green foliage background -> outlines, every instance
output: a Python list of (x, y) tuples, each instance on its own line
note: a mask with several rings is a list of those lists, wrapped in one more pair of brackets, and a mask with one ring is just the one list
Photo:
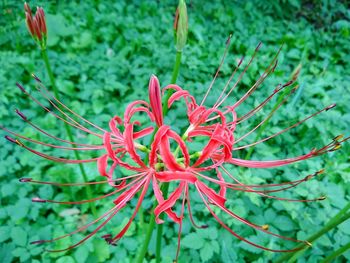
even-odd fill
[[(340, 133), (350, 134), (349, 74), (350, 48), (350, 13), (345, 1), (216, 1), (204, 2), (195, 0), (188, 3), (189, 23), (189, 41), (184, 51), (178, 84), (191, 92), (199, 101), (205, 92), (219, 63), (227, 36), (233, 34), (229, 56), (208, 103), (213, 103), (231, 72), (230, 66), (243, 55), (250, 56), (260, 40), (264, 44), (258, 56), (230, 101), (234, 101), (249, 88), (263, 71), (281, 43), (285, 43), (276, 71), (243, 106), (241, 113), (247, 112), (271, 93), (277, 84), (287, 82), (298, 63), (303, 65), (299, 80), (300, 87), (290, 100), (271, 120), (263, 136), (273, 134), (297, 120), (336, 101), (336, 108), (277, 138), (257, 146), (250, 159), (273, 159), (298, 155), (325, 144)], [(49, 54), (62, 100), (74, 110), (99, 125), (107, 126), (109, 118), (117, 114), (122, 115), (126, 105), (133, 100), (147, 97), (147, 85), (150, 74), (157, 74), (163, 87), (170, 82), (175, 53), (172, 24), (177, 2), (169, 1), (49, 1), (30, 1), (31, 6), (42, 5), (47, 14)], [(132, 208), (124, 210), (103, 231), (76, 249), (63, 253), (46, 253), (43, 246), (29, 245), (30, 241), (62, 235), (93, 219), (88, 206), (70, 206), (32, 203), (30, 199), (35, 196), (58, 200), (85, 199), (84, 188), (62, 188), (22, 184), (17, 181), (22, 177), (30, 177), (41, 180), (67, 182), (82, 181), (77, 166), (51, 163), (1, 139), (0, 202), (0, 262), (132, 262), (143, 240), (152, 201), (150, 197), (144, 204), (144, 223), (138, 216), (127, 234), (116, 247), (107, 245), (99, 236), (118, 230), (132, 212)], [(246, 183), (280, 182), (301, 178), (322, 168), (327, 169), (325, 174), (279, 196), (304, 199), (327, 195), (326, 201), (313, 203), (295, 203), (263, 199), (253, 194), (229, 193), (228, 205), (236, 213), (258, 224), (269, 224), (271, 230), (287, 236), (303, 239), (316, 232), (334, 215), (349, 202), (349, 145), (345, 144), (342, 150), (281, 169), (252, 170), (229, 167), (231, 172)], [(26, 31), (22, 2), (2, 0), (0, 23), (0, 119), (2, 124), (33, 138), (44, 139), (16, 116), (14, 110), (18, 107), (35, 123), (56, 135), (66, 134), (61, 123), (46, 114), (32, 102), (26, 99), (14, 85), (18, 81), (33, 91), (34, 82), (29, 75), (34, 72), (49, 86), (49, 82), (39, 50)], [(198, 196), (194, 196), (194, 212), (196, 220), (208, 224), (210, 228), (196, 231), (186, 219), (179, 262), (266, 262), (275, 260), (279, 255), (258, 250), (237, 240), (219, 226), (201, 203)], [(320, 238), (299, 258), (297, 262), (317, 262), (350, 241), (350, 222), (346, 221)], [(293, 247), (294, 245), (256, 232), (221, 214), (230, 227), (251, 240), (270, 247)], [(177, 226), (166, 221), (162, 255), (165, 262), (172, 262), (176, 252)], [(245, 126), (237, 131), (237, 138), (271, 111), (273, 101)], [(52, 248), (62, 248), (83, 237), (87, 232), (52, 244)], [(170, 114), (167, 122), (181, 125), (186, 119), (180, 114)], [(112, 199), (96, 202), (99, 214), (110, 208)], [(90, 181), (97, 176), (96, 164), (86, 165)], [(110, 190), (108, 186), (93, 187), (93, 192), (96, 197)], [(82, 142), (99, 142), (79, 132), (73, 133)], [(337, 263), (350, 259), (350, 251), (338, 258)], [(72, 156), (67, 153), (46, 150), (58, 156)], [(154, 255), (155, 244), (153, 237), (149, 251)], [(253, 142), (256, 135), (251, 135), (245, 142)], [(246, 152), (242, 151), (235, 156), (244, 157)]]

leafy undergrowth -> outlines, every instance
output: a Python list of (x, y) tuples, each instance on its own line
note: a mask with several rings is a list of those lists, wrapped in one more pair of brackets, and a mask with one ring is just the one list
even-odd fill
[[(280, 158), (297, 155), (325, 144), (340, 133), (350, 134), (350, 95), (349, 91), (350, 31), (349, 12), (341, 2), (330, 1), (324, 6), (311, 2), (307, 5), (297, 1), (277, 5), (272, 2), (249, 1), (229, 5), (229, 1), (201, 4), (197, 1), (189, 1), (189, 40), (184, 52), (178, 84), (188, 90), (199, 99), (203, 96), (219, 63), (227, 36), (233, 34), (229, 55), (208, 103), (213, 103), (231, 72), (231, 66), (243, 55), (250, 56), (260, 40), (264, 43), (256, 59), (230, 100), (235, 101), (263, 71), (281, 44), (284, 43), (278, 66), (274, 73), (245, 104), (242, 112), (247, 112), (259, 103), (279, 84), (288, 81), (293, 70), (302, 63), (298, 90), (270, 121), (262, 136), (268, 136), (311, 113), (335, 102), (337, 107), (278, 137), (256, 147), (253, 152), (251, 159)], [(100, 125), (107, 126), (109, 118), (115, 115), (122, 115), (127, 103), (147, 96), (147, 84), (151, 74), (156, 74), (164, 87), (170, 81), (175, 52), (172, 26), (175, 3), (134, 1), (127, 4), (121, 1), (96, 1), (95, 5), (84, 1), (67, 3), (60, 1), (53, 3), (32, 1), (31, 5), (41, 4), (47, 13), (49, 35), (48, 49), (62, 100), (78, 113)], [(61, 253), (44, 252), (45, 246), (29, 245), (29, 241), (51, 238), (71, 231), (93, 219), (87, 205), (72, 206), (32, 203), (31, 198), (35, 196), (58, 200), (85, 199), (84, 188), (62, 188), (21, 184), (17, 180), (22, 177), (61, 182), (81, 181), (78, 166), (52, 163), (31, 154), (1, 138), (0, 203), (0, 262), (132, 262), (143, 240), (152, 204), (151, 196), (144, 204), (143, 220), (137, 217), (127, 235), (116, 246), (108, 246), (100, 236), (107, 232), (117, 232), (133, 209), (125, 209), (99, 234), (74, 250)], [(227, 168), (240, 179), (247, 183), (280, 182), (297, 179), (323, 168), (327, 171), (315, 180), (309, 181), (279, 196), (303, 199), (328, 196), (324, 202), (300, 203), (266, 200), (253, 194), (229, 193), (228, 204), (234, 212), (258, 224), (269, 224), (271, 230), (287, 236), (304, 239), (316, 232), (334, 215), (349, 202), (350, 167), (348, 154), (350, 148), (347, 143), (342, 150), (282, 169), (257, 170), (239, 169), (233, 166)], [(1, 11), (0, 64), (0, 116), (1, 124), (37, 139), (42, 138), (15, 115), (14, 110), (18, 107), (36, 124), (57, 135), (66, 133), (61, 124), (23, 96), (15, 86), (17, 81), (34, 90), (34, 83), (29, 74), (34, 72), (48, 85), (49, 81), (38, 49), (26, 31), (21, 2), (10, 1)], [(196, 220), (209, 225), (209, 229), (197, 230), (185, 219), (179, 262), (266, 262), (275, 260), (279, 255), (258, 250), (239, 241), (218, 225), (205, 209), (198, 196), (193, 195), (193, 209)], [(317, 262), (350, 241), (350, 224), (348, 220), (320, 238), (299, 258), (297, 262)], [(253, 241), (266, 246), (291, 248), (295, 244), (277, 240), (250, 229), (227, 217), (225, 221), (234, 230)], [(177, 225), (166, 221), (162, 255), (164, 262), (171, 262), (175, 255), (177, 239)], [(240, 131), (246, 131), (270, 112), (273, 106), (272, 101)], [(63, 248), (85, 236), (87, 232), (52, 244), (52, 249)], [(171, 113), (166, 122), (185, 127), (185, 118)], [(111, 198), (96, 203), (99, 215), (111, 207)], [(90, 181), (98, 176), (96, 165), (86, 165)], [(94, 197), (110, 191), (108, 186), (93, 187)], [(75, 133), (81, 142), (94, 142), (92, 138), (80, 133)], [(337, 261), (350, 260), (350, 253), (346, 252)], [(55, 151), (56, 156), (70, 156), (64, 152)], [(256, 135), (252, 134), (245, 142), (253, 142)], [(150, 250), (154, 256), (155, 244), (152, 240)], [(247, 152), (241, 151), (238, 156), (244, 158)]]

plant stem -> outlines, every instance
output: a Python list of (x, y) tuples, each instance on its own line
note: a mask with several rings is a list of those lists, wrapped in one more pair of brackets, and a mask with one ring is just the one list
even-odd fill
[[(350, 208), (350, 203), (349, 203), (331, 219), (328, 222), (324, 227), (317, 232), (306, 239), (307, 241), (312, 242), (316, 240), (323, 235), (340, 224), (346, 220), (350, 218), (350, 212), (346, 213)], [(292, 262), (296, 260), (298, 256), (300, 256), (306, 250), (307, 246), (306, 244), (303, 244), (296, 247), (301, 249), (301, 250), (294, 252), (286, 253), (281, 257), (276, 260), (275, 263), (290, 262)]]
[[(156, 263), (160, 263), (161, 261), (161, 248), (162, 238), (163, 228), (163, 224), (159, 224), (157, 227), (157, 231), (156, 250)], [(171, 84), (175, 84), (179, 73), (181, 62), (182, 51), (177, 51), (175, 61), (173, 72), (171, 80)], [(173, 90), (169, 90), (166, 97), (165, 101), (163, 103), (163, 115), (165, 116), (168, 112), (168, 101), (173, 92), (171, 91)], [(168, 194), (169, 186), (169, 184), (166, 184), (162, 185), (161, 190), (163, 193), (164, 199), (166, 199)], [(164, 213), (160, 215), (160, 220), (164, 219)]]
[(333, 262), (333, 260), (345, 252), (349, 249), (350, 249), (350, 242), (348, 243), (344, 246), (335, 251), (328, 256), (322, 261), (320, 262), (323, 263), (328, 263)]
[[(42, 53), (42, 57), (44, 61), (51, 84), (55, 96), (59, 101), (59, 94), (58, 89), (55, 83), (55, 78), (53, 74), (46, 49), (42, 49), (41, 51)], [(64, 122), (64, 126), (69, 140), (73, 142), (74, 140), (71, 129), (70, 128), (66, 122)], [(79, 168), (83, 178), (84, 182), (88, 182), (88, 178), (84, 167), (80, 162), (79, 164)], [(92, 193), (91, 189), (89, 185), (87, 185), (85, 189), (86, 189), (86, 194), (88, 199), (92, 199)], [(90, 202), (90, 208), (95, 218), (96, 216), (97, 218), (97, 213), (96, 208), (93, 202)], [(80, 155), (78, 151), (73, 151), (77, 160), (81, 160)], [(76, 147), (76, 145), (72, 143), (72, 147)], [(62, 116), (65, 121), (65, 116)], [(59, 104), (58, 106), (61, 108)]]
[[(174, 66), (171, 80), (171, 84), (175, 84), (179, 73), (181, 61), (182, 53), (181, 51), (177, 51), (176, 55), (175, 62)], [(165, 100), (163, 102), (163, 114), (164, 116), (167, 114), (168, 110), (168, 101), (171, 96), (173, 92), (172, 90), (168, 90)]]
[(150, 219), (150, 220), (146, 234), (145, 240), (136, 260), (136, 263), (142, 263), (145, 256), (146, 255), (149, 244), (155, 225), (155, 215), (153, 212), (157, 204), (156, 202), (155, 202), (152, 208), (152, 213)]
[[(155, 216), (153, 212), (157, 204), (156, 200), (152, 209), (152, 215), (151, 215), (146, 235), (145, 240), (136, 261), (138, 263), (142, 263), (147, 251), (149, 244), (155, 225)], [(181, 61), (182, 52), (177, 50), (174, 66), (171, 80), (171, 84), (175, 84), (179, 73)], [(156, 263), (160, 262), (161, 240), (163, 229), (163, 224), (159, 224), (157, 230), (156, 253)], [(163, 103), (163, 116), (167, 115), (168, 109), (168, 101), (173, 91), (169, 90)], [(165, 184), (161, 186), (161, 190), (165, 199), (167, 196), (169, 184)], [(155, 134), (158, 129), (156, 129), (152, 135), (152, 142)], [(163, 219), (164, 215), (162, 214), (159, 218)], [(149, 157), (146, 157), (146, 161), (147, 159)]]

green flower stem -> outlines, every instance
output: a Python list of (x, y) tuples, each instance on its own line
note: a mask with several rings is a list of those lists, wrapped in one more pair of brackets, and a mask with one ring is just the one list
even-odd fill
[(333, 260), (345, 252), (350, 249), (350, 242), (348, 243), (344, 246), (335, 251), (328, 256), (322, 261), (320, 262), (323, 263), (329, 263), (333, 262)]
[[(54, 94), (57, 99), (59, 99), (59, 94), (58, 89), (55, 83), (55, 78), (53, 74), (53, 72), (51, 68), (48, 56), (47, 51), (46, 49), (41, 49), (42, 55), (49, 77)], [(70, 129), (69, 125), (65, 122), (64, 121), (64, 126), (69, 140), (73, 142), (74, 140), (71, 129)], [(88, 182), (88, 178), (84, 167), (80, 162), (79, 164), (79, 168), (83, 178), (84, 182)], [(89, 185), (87, 185), (85, 189), (86, 189), (86, 194), (88, 199), (92, 199), (92, 193), (91, 189)], [(94, 217), (97, 217), (97, 213), (96, 208), (93, 202), (90, 202), (90, 207)], [(77, 160), (81, 160), (80, 155), (78, 151), (73, 151)], [(72, 147), (76, 147), (76, 145), (72, 143)], [(64, 115), (62, 119), (66, 119)], [(58, 106), (61, 108), (59, 104)]]
[(152, 211), (148, 227), (146, 234), (145, 241), (144, 239), (143, 245), (140, 251), (136, 260), (136, 263), (142, 263), (144, 259), (148, 249), (149, 243), (151, 239), (152, 235), (155, 225), (155, 215), (153, 212), (157, 204), (156, 202), (155, 202), (151, 211)]
[[(182, 53), (181, 51), (177, 51), (176, 55), (175, 62), (174, 66), (171, 80), (171, 84), (175, 84), (179, 73), (181, 61)], [(163, 102), (163, 115), (165, 116), (168, 112), (168, 101), (171, 96), (173, 92), (172, 90), (168, 90), (167, 93), (165, 100)]]
[[(155, 225), (155, 216), (153, 212), (157, 204), (156, 200), (152, 209), (152, 215), (151, 215), (145, 239), (136, 261), (138, 263), (142, 263), (147, 251)], [(179, 72), (180, 68), (182, 52), (177, 51), (171, 80), (172, 85), (176, 82)], [(163, 224), (159, 224), (157, 229), (156, 258), (156, 263), (160, 262), (161, 240), (163, 229)], [(163, 115), (165, 116), (168, 111), (167, 103), (173, 91), (169, 90), (163, 103)], [(165, 199), (167, 196), (169, 184), (165, 184), (161, 186), (161, 190)], [(156, 132), (159, 129), (155, 129), (154, 133), (152, 135), (152, 142)], [(159, 216), (162, 220), (163, 214)], [(148, 156), (145, 160), (147, 161)]]
[[(163, 228), (163, 224), (159, 224), (157, 227), (156, 251), (156, 263), (160, 263), (161, 261), (161, 248), (162, 238)], [(177, 50), (176, 57), (173, 72), (171, 80), (171, 84), (175, 84), (179, 73), (181, 62), (182, 52)], [(172, 90), (169, 90), (166, 97), (165, 101), (163, 103), (163, 112), (164, 118), (168, 112), (168, 101), (173, 92)], [(166, 199), (168, 194), (169, 186), (169, 184), (165, 184), (161, 186), (161, 190), (163, 193), (164, 199)], [(164, 213), (160, 215), (160, 219), (163, 220), (164, 218)]]
[[(316, 240), (326, 233), (334, 228), (343, 222), (350, 218), (350, 212), (346, 213), (350, 208), (350, 203), (349, 203), (331, 219), (329, 221), (324, 227), (317, 232), (306, 239), (307, 241), (312, 242)], [(275, 261), (275, 263), (289, 262), (293, 262), (309, 247), (305, 244), (301, 244), (303, 245), (298, 246), (301, 250), (293, 252), (287, 253), (286, 253)]]

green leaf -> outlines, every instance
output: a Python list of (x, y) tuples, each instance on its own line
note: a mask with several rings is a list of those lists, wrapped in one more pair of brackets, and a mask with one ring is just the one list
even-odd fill
[(205, 242), (204, 246), (200, 251), (200, 256), (202, 261), (205, 262), (211, 259), (213, 255), (214, 254), (213, 249), (210, 243), (211, 242)]
[(23, 246), (27, 245), (27, 232), (25, 231), (20, 227), (13, 227), (11, 231), (11, 237), (13, 241), (16, 245)]
[[(76, 263), (76, 261), (72, 258), (74, 257), (68, 256), (62, 256), (64, 257), (60, 257), (56, 262), (57, 263)], [(77, 262), (82, 262), (84, 261), (80, 261), (80, 260)]]
[(18, 257), (20, 258), (21, 262), (24, 262), (30, 258), (30, 254), (27, 249), (23, 248), (17, 248), (13, 250), (12, 253), (13, 256)]
[(198, 249), (202, 248), (204, 244), (204, 240), (199, 234), (195, 233), (191, 233), (187, 235), (182, 239), (181, 244), (185, 247), (192, 249)]
[(0, 242), (6, 241), (6, 240), (10, 238), (10, 227), (6, 226), (0, 226)]

